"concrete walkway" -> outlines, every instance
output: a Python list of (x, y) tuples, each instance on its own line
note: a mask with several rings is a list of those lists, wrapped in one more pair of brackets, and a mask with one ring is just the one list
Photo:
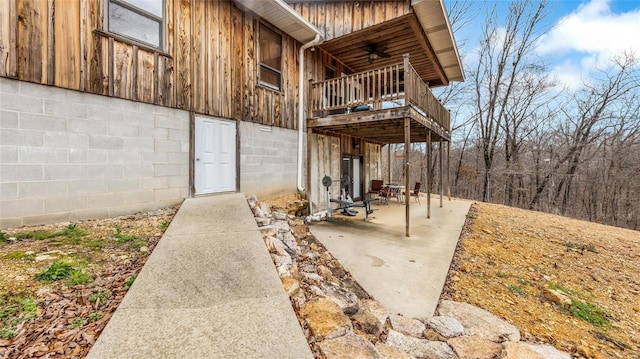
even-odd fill
[(129, 291), (90, 352), (87, 358), (314, 358), (277, 274), (243, 194), (230, 194), (186, 200)]
[(369, 222), (364, 221), (363, 209), (359, 209), (359, 214), (355, 217), (346, 217), (339, 214), (334, 215), (335, 222), (322, 222), (311, 226), (310, 230), (316, 237), (352, 274), (360, 285), (391, 312), (414, 318), (431, 317), (435, 311), (466, 216), (472, 202), (461, 200), (444, 201), (444, 208), (439, 208), (436, 195), (432, 199), (432, 219), (426, 219), (426, 197), (421, 198), (422, 206), (412, 200), (411, 211), (411, 237), (405, 237), (405, 206), (391, 200), (389, 205), (374, 205), (375, 212)]

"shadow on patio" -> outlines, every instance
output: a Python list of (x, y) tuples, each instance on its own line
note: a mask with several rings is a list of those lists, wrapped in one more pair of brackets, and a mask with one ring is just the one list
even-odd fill
[[(311, 225), (310, 230), (328, 249), (368, 292), (392, 313), (398, 313), (408, 317), (421, 318), (432, 316), (436, 308), (463, 225), (472, 202), (458, 199), (445, 200), (443, 208), (432, 206), (431, 219), (427, 219), (427, 205), (417, 205), (411, 198), (411, 237), (405, 237), (405, 205), (391, 200), (389, 206), (375, 203), (372, 207), (376, 209), (368, 222), (364, 222), (364, 210), (360, 208), (357, 217), (349, 217), (334, 213), (334, 222), (322, 222)], [(432, 196), (432, 202), (438, 197)]]

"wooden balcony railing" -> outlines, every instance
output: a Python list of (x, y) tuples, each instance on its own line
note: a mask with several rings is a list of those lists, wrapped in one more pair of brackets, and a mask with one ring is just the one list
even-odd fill
[(409, 106), (413, 107), (424, 116), (432, 119), (446, 131), (450, 131), (450, 116), (449, 112), (432, 93), (427, 84), (420, 77), (409, 61), (409, 56), (405, 55), (404, 61), (401, 63), (318, 82), (311, 83), (309, 100), (312, 117), (348, 113), (354, 111), (375, 110), (394, 107)]

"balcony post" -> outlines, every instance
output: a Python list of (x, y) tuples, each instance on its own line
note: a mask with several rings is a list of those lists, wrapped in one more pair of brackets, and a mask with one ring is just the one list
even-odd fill
[(410, 64), (409, 60), (411, 55), (407, 53), (403, 55), (404, 78), (404, 84), (405, 102), (405, 106), (408, 106), (410, 102), (411, 97), (413, 94), (411, 90), (411, 79)]

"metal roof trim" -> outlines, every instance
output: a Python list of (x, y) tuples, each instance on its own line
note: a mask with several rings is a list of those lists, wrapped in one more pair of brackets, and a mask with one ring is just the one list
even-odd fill
[(322, 36), (319, 30), (292, 8), (282, 0), (234, 0), (255, 13), (297, 40), (304, 44), (314, 40), (317, 34)]
[[(464, 81), (464, 73), (457, 46), (446, 9), (443, 0), (412, 0), (411, 5), (426, 35), (449, 81)], [(446, 41), (438, 41), (435, 34), (444, 30), (447, 31)], [(455, 60), (451, 59), (451, 56), (445, 56), (448, 54), (453, 54)], [(435, 24), (433, 19), (434, 15), (436, 19)]]

